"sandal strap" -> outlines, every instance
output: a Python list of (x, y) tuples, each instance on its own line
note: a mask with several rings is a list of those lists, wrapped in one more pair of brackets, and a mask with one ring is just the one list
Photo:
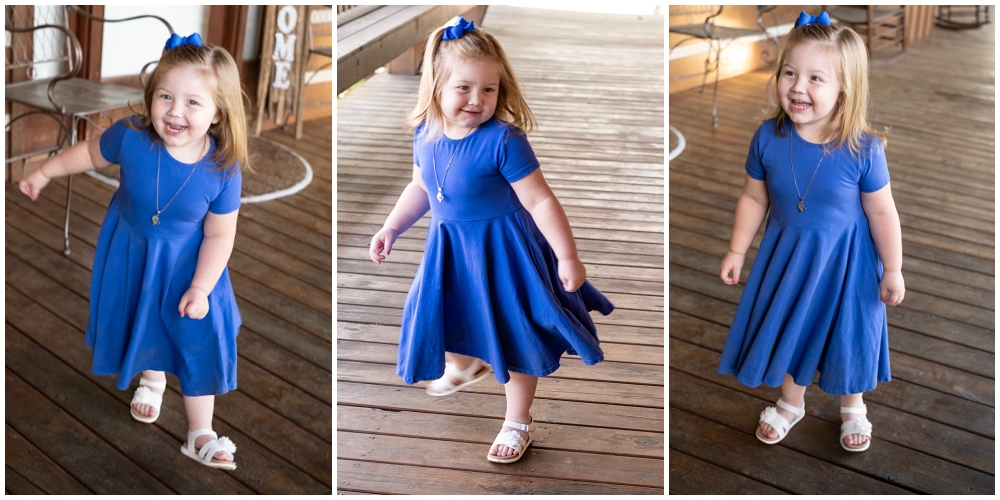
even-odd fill
[(458, 370), (453, 363), (447, 363), (445, 369), (445, 375), (459, 380), (463, 382), (471, 379), (482, 369), (482, 365), (474, 361), (464, 370)]
[(134, 393), (132, 400), (130, 404), (142, 404), (158, 408), (161, 406), (163, 396), (151, 390), (146, 386), (140, 385)]
[(528, 424), (523, 424), (512, 420), (504, 419), (503, 426), (509, 427), (525, 432), (534, 432), (535, 426), (533, 420)]
[(796, 415), (796, 419), (800, 417), (804, 414), (804, 405), (801, 407), (796, 407), (784, 401), (783, 399), (779, 398), (776, 403), (777, 406)]
[(218, 437), (217, 433), (210, 429), (198, 429), (200, 430), (188, 431), (188, 448), (192, 451), (196, 449), (194, 444), (197, 437), (204, 435), (212, 435), (214, 439)]
[(859, 407), (850, 407), (840, 406), (840, 413), (855, 414), (859, 414), (866, 415), (867, 413), (866, 405), (863, 404)]
[(527, 442), (515, 431), (511, 430), (506, 431), (501, 431), (497, 436), (492, 445), (500, 445), (515, 449), (519, 454), (523, 451)]
[(228, 437), (224, 436), (223, 437), (211, 440), (206, 443), (202, 447), (197, 453), (200, 458), (204, 461), (210, 461), (216, 453), (223, 451), (229, 453), (230, 455), (234, 455), (237, 449), (236, 447)]
[(863, 417), (859, 419), (849, 420), (842, 423), (841, 427), (842, 431), (840, 435), (841, 440), (848, 435), (859, 434), (870, 438), (872, 434), (872, 424), (867, 418)]
[(158, 389), (165, 389), (167, 385), (166, 380), (160, 381), (153, 381), (145, 378), (141, 378), (139, 383), (140, 387), (143, 386)]
[(791, 427), (791, 423), (778, 413), (775, 407), (769, 406), (760, 414), (760, 421), (772, 427), (778, 434), (778, 438), (783, 438)]

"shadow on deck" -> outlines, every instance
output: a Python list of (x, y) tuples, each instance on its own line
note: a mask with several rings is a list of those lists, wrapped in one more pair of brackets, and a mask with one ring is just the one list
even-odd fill
[(66, 179), (57, 179), (34, 204), (13, 183), (5, 185), (5, 283), (6, 493), (90, 494), (135, 494), (332, 493), (332, 326), (331, 119), (325, 118), (307, 122), (306, 135), (297, 142), (286, 132), (272, 130), (261, 135), (296, 151), (311, 164), (315, 178), (305, 189), (287, 198), (241, 206), (235, 248), (228, 265), (244, 324), (237, 339), (239, 389), (216, 398), (214, 429), (221, 435), (229, 435), (237, 445), (237, 470), (230, 472), (209, 469), (180, 454), (179, 445), (186, 439), (187, 423), (177, 379), (170, 375), (160, 418), (152, 426), (134, 421), (128, 413), (133, 391), (118, 391), (115, 377), (99, 377), (91, 374), (91, 353), (82, 340), (88, 318), (91, 269), (99, 228), (114, 189), (87, 176), (74, 176), (71, 223), (71, 256), (61, 255)]
[[(891, 125), (887, 152), (892, 190), (901, 219), (907, 292), (904, 303), (888, 311), (890, 354), (893, 380), (864, 395), (874, 427), (872, 447), (864, 453), (847, 453), (837, 444), (840, 422), (839, 399), (813, 388), (806, 393), (807, 416), (779, 446), (764, 446), (753, 435), (759, 412), (778, 398), (779, 390), (763, 386), (753, 389), (738, 384), (734, 377), (715, 373), (743, 285), (727, 287), (718, 279), (719, 265), (727, 250), (736, 202), (742, 190), (746, 153), (764, 97), (768, 72), (759, 71), (719, 83), (719, 129), (711, 129), (711, 95), (692, 90), (670, 95), (670, 124), (682, 132), (688, 145), (669, 166), (670, 282), (670, 494), (773, 493), (954, 493), (993, 494), (995, 485), (995, 263), (995, 140), (994, 27), (967, 31), (935, 30), (934, 35), (913, 45), (902, 60), (887, 68), (872, 70), (871, 85), (877, 127)], [(746, 276), (760, 238), (758, 234), (743, 271)]]
[(511, 59), (541, 127), (529, 136), (549, 183), (567, 211), (590, 281), (614, 302), (618, 309), (608, 317), (593, 314), (607, 360), (589, 368), (568, 355), (557, 372), (540, 380), (532, 412), (539, 429), (525, 459), (508, 466), (490, 463), (484, 458), (504, 418), (504, 389), (493, 378), (447, 398), (427, 397), (422, 384), (407, 386), (395, 373), (401, 308), (423, 251), (428, 215), (398, 240), (389, 259), (376, 267), (368, 257), (368, 245), (412, 176), (412, 137), (401, 124), (415, 103), (419, 78), (380, 73), (338, 101), (338, 165), (337, 448), (338, 492), (441, 494), (482, 493), (663, 493), (663, 254), (663, 16), (619, 16), (490, 7), (483, 25), (500, 40)]

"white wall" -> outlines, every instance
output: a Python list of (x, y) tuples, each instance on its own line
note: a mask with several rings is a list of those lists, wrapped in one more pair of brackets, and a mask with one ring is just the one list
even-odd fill
[[(138, 74), (145, 63), (158, 60), (170, 34), (160, 21), (153, 19), (140, 19), (121, 23), (108, 23), (104, 25), (101, 76), (105, 78)], [(204, 37), (207, 31), (208, 6), (147, 6), (107, 5), (104, 16), (109, 19), (119, 19), (146, 14), (157, 15), (167, 20), (177, 34), (185, 37), (196, 31)]]

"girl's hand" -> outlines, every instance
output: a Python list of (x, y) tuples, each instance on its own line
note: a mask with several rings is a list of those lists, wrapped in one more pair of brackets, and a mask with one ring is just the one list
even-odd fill
[[(379, 264), (391, 252), (391, 248), (398, 236), (398, 232), (392, 228), (384, 227), (373, 236), (370, 246), (370, 256), (374, 263)], [(384, 250), (385, 256), (381, 255)]]
[(186, 313), (192, 319), (199, 320), (205, 317), (209, 310), (209, 304), (207, 298), (207, 293), (199, 288), (194, 287), (190, 287), (181, 298), (178, 308), (181, 317), (184, 317)]
[(901, 303), (905, 294), (904, 280), (900, 271), (893, 271), (891, 272), (884, 272), (882, 280), (880, 294), (881, 299), (886, 305), (895, 306)]
[(42, 168), (38, 168), (30, 173), (21, 180), (19, 184), (20, 191), (29, 197), (32, 201), (36, 201), (41, 192), (47, 185), (51, 179), (42, 173)]
[(568, 292), (575, 292), (584, 282), (586, 278), (586, 271), (584, 265), (578, 260), (558, 260), (558, 275), (562, 283), (564, 290)]
[(737, 284), (739, 280), (741, 270), (744, 263), (745, 255), (730, 251), (723, 260), (720, 267), (720, 277), (724, 283), (728, 285)]

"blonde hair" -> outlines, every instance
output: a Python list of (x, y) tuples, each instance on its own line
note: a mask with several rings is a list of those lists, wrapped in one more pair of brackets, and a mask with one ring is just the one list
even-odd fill
[(822, 44), (838, 57), (837, 75), (840, 86), (840, 94), (826, 136), (832, 135), (836, 149), (846, 144), (856, 154), (875, 145), (871, 138), (877, 138), (884, 147), (887, 143), (885, 132), (879, 133), (870, 126), (868, 119), (870, 100), (868, 72), (869, 60), (867, 49), (863, 41), (856, 32), (834, 21), (830, 26), (817, 23), (798, 27), (791, 30), (781, 50), (772, 75), (768, 82), (768, 105), (763, 114), (763, 120), (776, 119), (776, 131), (780, 136), (784, 121), (790, 118), (780, 104), (777, 85), (786, 59), (792, 50), (801, 43), (814, 42)]
[(151, 109), (156, 90), (163, 76), (172, 69), (181, 65), (192, 65), (202, 74), (213, 93), (213, 100), (217, 107), (219, 121), (210, 126), (208, 132), (216, 142), (216, 149), (212, 159), (221, 169), (233, 170), (237, 167), (250, 170), (248, 144), (248, 124), (244, 103), (246, 96), (241, 84), (238, 69), (232, 56), (223, 48), (207, 44), (201, 46), (185, 45), (170, 49), (164, 49), (157, 65), (145, 86), (144, 93), (144, 108), (141, 113), (133, 109), (133, 113), (142, 119), (131, 125), (136, 130), (152, 129)]
[(411, 131), (424, 124), (422, 136), (426, 140), (436, 140), (443, 134), (444, 120), (439, 103), (443, 85), (450, 76), (453, 68), (460, 58), (491, 61), (496, 65), (500, 78), (496, 109), (494, 116), (526, 133), (538, 126), (533, 114), (522, 95), (517, 77), (504, 51), (497, 40), (483, 28), (476, 26), (474, 31), (466, 31), (460, 38), (442, 41), (441, 36), (447, 26), (443, 26), (431, 32), (426, 41), (417, 104), (405, 121)]

